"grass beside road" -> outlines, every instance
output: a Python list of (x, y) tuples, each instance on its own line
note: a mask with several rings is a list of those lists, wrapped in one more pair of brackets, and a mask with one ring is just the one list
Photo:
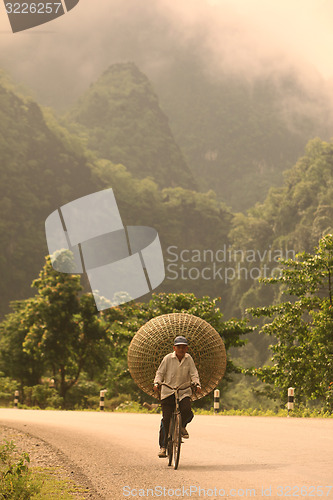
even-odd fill
[[(242, 416), (253, 416), (276, 417), (283, 417), (306, 418), (333, 418), (333, 414), (329, 412), (322, 409), (318, 410), (319, 409), (300, 408), (290, 411), (288, 415), (288, 409), (281, 409), (275, 413), (273, 410), (264, 410), (253, 408), (242, 410), (231, 410), (223, 411), (218, 413), (219, 415)], [(212, 409), (208, 411), (206, 410), (194, 409), (194, 413), (198, 415), (211, 415), (215, 414), (214, 410)]]
[(86, 499), (85, 493), (87, 493), (86, 489), (76, 484), (72, 481), (68, 479), (59, 479), (59, 469), (51, 468), (43, 467), (45, 468), (33, 468), (31, 472), (33, 480), (39, 485), (39, 491), (30, 498), (33, 500), (82, 500)]
[(88, 490), (66, 477), (65, 472), (59, 467), (37, 466), (31, 466), (29, 453), (19, 450), (13, 441), (3, 440), (0, 445), (0, 500), (10, 499), (15, 500), (83, 500), (87, 498)]
[[(323, 408), (310, 408), (300, 405), (295, 405), (295, 409), (290, 411), (289, 414), (287, 408), (281, 408), (277, 410), (257, 408), (219, 410), (218, 415), (241, 416), (254, 416), (277, 417), (311, 418), (333, 418), (333, 413)], [(106, 403), (104, 410), (106, 412), (139, 413), (161, 413), (160, 405), (158, 408), (150, 408), (151, 405), (148, 404), (144, 406), (135, 401), (129, 400), (123, 402), (116, 407), (109, 408)], [(194, 401), (193, 408), (193, 412), (198, 415), (212, 415), (216, 414), (213, 408), (208, 409), (196, 408)], [(37, 410), (41, 410), (41, 408), (37, 406), (31, 407), (19, 404), (18, 409)], [(77, 408), (74, 410), (65, 410), (68, 411), (88, 411), (90, 412), (101, 411), (97, 408), (83, 409)], [(59, 408), (46, 407), (43, 411), (59, 411)]]
[[(247, 408), (249, 409), (226, 410), (218, 412), (218, 415), (243, 416), (254, 416), (277, 417), (288, 417), (288, 409), (279, 409), (278, 411), (258, 409), (259, 408)], [(312, 409), (300, 406), (289, 412), (289, 417), (306, 418), (333, 418), (333, 414), (324, 409)], [(134, 413), (160, 413), (160, 408), (150, 410), (146, 407), (144, 407), (138, 403), (133, 401), (128, 401), (121, 404), (116, 408), (115, 412)], [(196, 415), (214, 415), (215, 413), (213, 407), (209, 410), (195, 408), (195, 402), (192, 409)]]

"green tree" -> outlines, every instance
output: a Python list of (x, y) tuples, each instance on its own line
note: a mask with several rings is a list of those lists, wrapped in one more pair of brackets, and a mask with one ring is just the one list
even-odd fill
[[(85, 369), (92, 375), (103, 369), (107, 360), (105, 350), (107, 342), (107, 331), (99, 319), (92, 294), (81, 294), (80, 276), (56, 272), (48, 255), (45, 265), (40, 273), (39, 278), (33, 281), (33, 287), (37, 288), (38, 292), (34, 298), (14, 304), (15, 311), (8, 316), (0, 327), (2, 345), (7, 346), (1, 357), (5, 374), (10, 374), (28, 385), (34, 385), (40, 383), (41, 376), (47, 373), (52, 375), (57, 389), (64, 402), (68, 392), (79, 379)], [(28, 364), (24, 368), (12, 365), (9, 355), (10, 348), (15, 354), (16, 364), (27, 360)], [(61, 256), (70, 266), (71, 256), (69, 251)]]
[(276, 343), (270, 347), (273, 354), (271, 359), (273, 366), (265, 366), (260, 369), (247, 371), (266, 383), (273, 384), (275, 390), (271, 391), (271, 395), (278, 395), (286, 397), (288, 386), (295, 386), (298, 400), (305, 403), (309, 400), (317, 400), (326, 406), (329, 410), (333, 411), (333, 252), (333, 235), (327, 235), (321, 239), (314, 255), (303, 252), (297, 255), (295, 260), (282, 261), (283, 267), (280, 277), (262, 280), (267, 283), (282, 285), (283, 293), (289, 295), (290, 300), (266, 307), (248, 309), (254, 317), (267, 317), (271, 320), (261, 328), (261, 333), (268, 334), (276, 339)]
[(80, 335), (79, 320), (80, 307), (79, 294), (81, 290), (80, 277), (58, 272), (53, 269), (50, 258), (47, 256), (45, 265), (40, 273), (39, 278), (33, 281), (32, 286), (37, 288), (38, 292), (31, 304), (34, 312), (34, 321), (30, 328), (23, 345), (25, 351), (31, 354), (42, 353), (46, 364), (50, 369), (58, 387), (60, 395), (64, 397), (71, 386), (77, 381), (82, 367), (80, 361), (81, 356), (78, 351)]
[(122, 394), (127, 394), (136, 397), (140, 392), (131, 377), (128, 369), (127, 358), (127, 353), (129, 345), (136, 332), (145, 321), (141, 319), (141, 304), (133, 302), (129, 302), (116, 307), (109, 308), (101, 312), (101, 320), (107, 331), (109, 341), (108, 350), (108, 360), (106, 368), (99, 382), (108, 389), (108, 397), (116, 397)]
[(33, 299), (29, 299), (24, 301), (17, 301), (10, 304), (14, 312), (7, 315), (4, 320), (0, 325), (0, 370), (8, 376), (18, 381), (22, 390), (24, 386), (31, 386), (39, 384), (43, 375), (45, 368), (45, 362), (40, 352), (29, 353), (24, 350), (23, 345), (31, 327), (34, 323), (33, 304), (32, 306)]

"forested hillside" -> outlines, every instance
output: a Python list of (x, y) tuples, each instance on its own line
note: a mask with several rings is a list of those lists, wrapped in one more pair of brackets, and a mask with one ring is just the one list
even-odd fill
[[(333, 142), (324, 142), (317, 138), (309, 142), (306, 148), (305, 153), (285, 175), (284, 185), (280, 188), (272, 188), (264, 202), (256, 204), (246, 215), (242, 214), (235, 215), (234, 227), (230, 234), (230, 238), (234, 247), (249, 250), (257, 249), (257, 257), (256, 262), (244, 262), (248, 269), (255, 266), (263, 267), (266, 263), (269, 269), (267, 276), (268, 278), (274, 267), (279, 267), (278, 258), (293, 258), (296, 253), (304, 251), (312, 253), (322, 236), (333, 232)], [(239, 311), (246, 307), (269, 303), (274, 298), (268, 294), (266, 289), (250, 281), (244, 281), (233, 284), (233, 295), (240, 298)]]
[[(26, 298), (31, 294), (30, 283), (38, 274), (47, 253), (44, 224), (48, 215), (60, 206), (79, 197), (107, 187), (113, 187), (124, 224), (153, 226), (157, 229), (166, 255), (169, 245), (180, 249), (203, 248), (218, 248), (220, 241), (226, 241), (231, 227), (232, 214), (216, 197), (213, 192), (205, 194), (178, 187), (161, 189), (155, 182), (148, 178), (135, 179), (123, 165), (115, 165), (107, 159), (99, 159), (85, 147), (81, 138), (75, 137), (59, 124), (49, 111), (42, 110), (33, 100), (22, 97), (6, 84), (2, 83), (0, 89), (0, 140), (0, 171), (1, 207), (0, 216), (2, 253), (0, 262), (1, 282), (1, 314), (7, 311), (9, 300)], [(200, 279), (183, 281), (172, 276), (160, 288), (164, 291), (193, 291), (201, 295), (207, 293), (213, 296), (223, 294), (223, 287), (216, 292), (209, 282), (202, 283)], [(171, 138), (167, 133), (166, 142)], [(136, 118), (140, 119), (140, 109)]]
[(323, 139), (330, 139), (333, 131), (332, 113), (329, 98), (325, 93), (316, 93), (305, 85), (292, 70), (274, 74), (269, 77), (232, 74), (217, 68), (206, 69), (205, 55), (199, 50), (194, 54), (191, 46), (187, 51), (177, 54), (167, 73), (155, 78), (154, 85), (160, 98), (162, 108), (170, 119), (170, 125), (176, 139), (202, 190), (212, 189), (235, 211), (244, 211), (265, 198), (270, 187), (282, 185), (284, 171), (292, 166), (303, 153), (307, 142), (318, 135)]
[(133, 175), (141, 179), (148, 176), (153, 178), (160, 187), (172, 187), (179, 186), (190, 189), (195, 188), (196, 184), (192, 174), (171, 134), (167, 118), (160, 108), (157, 97), (147, 77), (132, 63), (113, 65), (95, 82), (91, 86), (85, 95), (81, 97), (69, 114), (69, 119), (85, 126), (88, 147), (96, 152), (99, 157), (106, 158), (115, 163), (124, 164)]
[(71, 137), (50, 118), (47, 120), (38, 104), (32, 100), (21, 97), (4, 82), (0, 82), (0, 212), (1, 246), (0, 269), (1, 279), (0, 288), (1, 300), (0, 311), (7, 310), (9, 300), (23, 298), (30, 294), (30, 284), (32, 277), (38, 273), (47, 250), (44, 225), (46, 217), (60, 205), (91, 192), (92, 184), (91, 171), (81, 149)]

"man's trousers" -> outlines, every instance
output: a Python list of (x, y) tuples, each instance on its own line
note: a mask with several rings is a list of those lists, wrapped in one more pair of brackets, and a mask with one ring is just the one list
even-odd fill
[[(173, 394), (168, 397), (162, 400), (161, 402), (163, 418), (162, 418), (160, 430), (159, 435), (159, 445), (166, 448), (168, 431), (172, 414), (175, 408), (175, 395)], [(191, 398), (187, 396), (180, 401), (179, 404), (182, 420), (182, 427), (186, 427), (187, 424), (193, 419), (194, 415), (191, 408)]]

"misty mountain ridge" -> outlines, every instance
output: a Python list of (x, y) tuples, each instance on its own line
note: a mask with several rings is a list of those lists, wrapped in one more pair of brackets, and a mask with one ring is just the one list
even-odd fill
[(283, 185), (283, 171), (290, 168), (303, 153), (307, 142), (315, 137), (327, 140), (333, 135), (333, 106), (327, 88), (320, 93), (319, 88), (305, 83), (295, 70), (287, 69), (277, 73), (247, 78), (246, 74), (231, 74), (217, 68), (204, 70), (206, 64), (203, 55), (193, 54), (191, 49), (186, 54), (180, 53), (169, 67), (167, 78), (157, 76), (154, 80), (162, 108), (169, 118), (172, 131), (201, 189), (205, 190), (212, 189), (235, 211), (244, 211), (265, 198), (270, 187)]
[(181, 152), (172, 135), (166, 115), (161, 111), (157, 97), (147, 77), (132, 63), (119, 63), (109, 67), (78, 101), (67, 115), (68, 119), (81, 125), (87, 130), (87, 146), (96, 153), (99, 157), (108, 159), (114, 163), (121, 163), (137, 178), (151, 177), (161, 187), (174, 187), (179, 186), (190, 189), (196, 189), (196, 184), (192, 174)]
[(179, 185), (204, 192), (213, 189), (221, 200), (231, 206), (234, 211), (244, 211), (258, 202), (263, 202), (271, 186), (280, 186), (283, 182), (283, 172), (291, 167), (302, 153), (308, 141), (317, 136), (328, 140), (333, 129), (332, 109), (326, 95), (319, 95), (313, 91), (312, 87), (303, 85), (298, 75), (291, 70), (264, 77), (248, 80), (243, 76), (219, 72), (218, 76), (203, 70), (204, 62), (200, 60), (200, 54), (193, 55), (191, 51), (181, 53), (154, 80), (157, 96), (148, 78), (132, 63), (118, 63), (111, 66), (86, 92), (67, 115), (69, 119), (82, 125), (87, 131), (87, 145), (101, 156), (109, 159), (114, 163), (123, 163), (135, 177), (151, 176), (161, 187)]

